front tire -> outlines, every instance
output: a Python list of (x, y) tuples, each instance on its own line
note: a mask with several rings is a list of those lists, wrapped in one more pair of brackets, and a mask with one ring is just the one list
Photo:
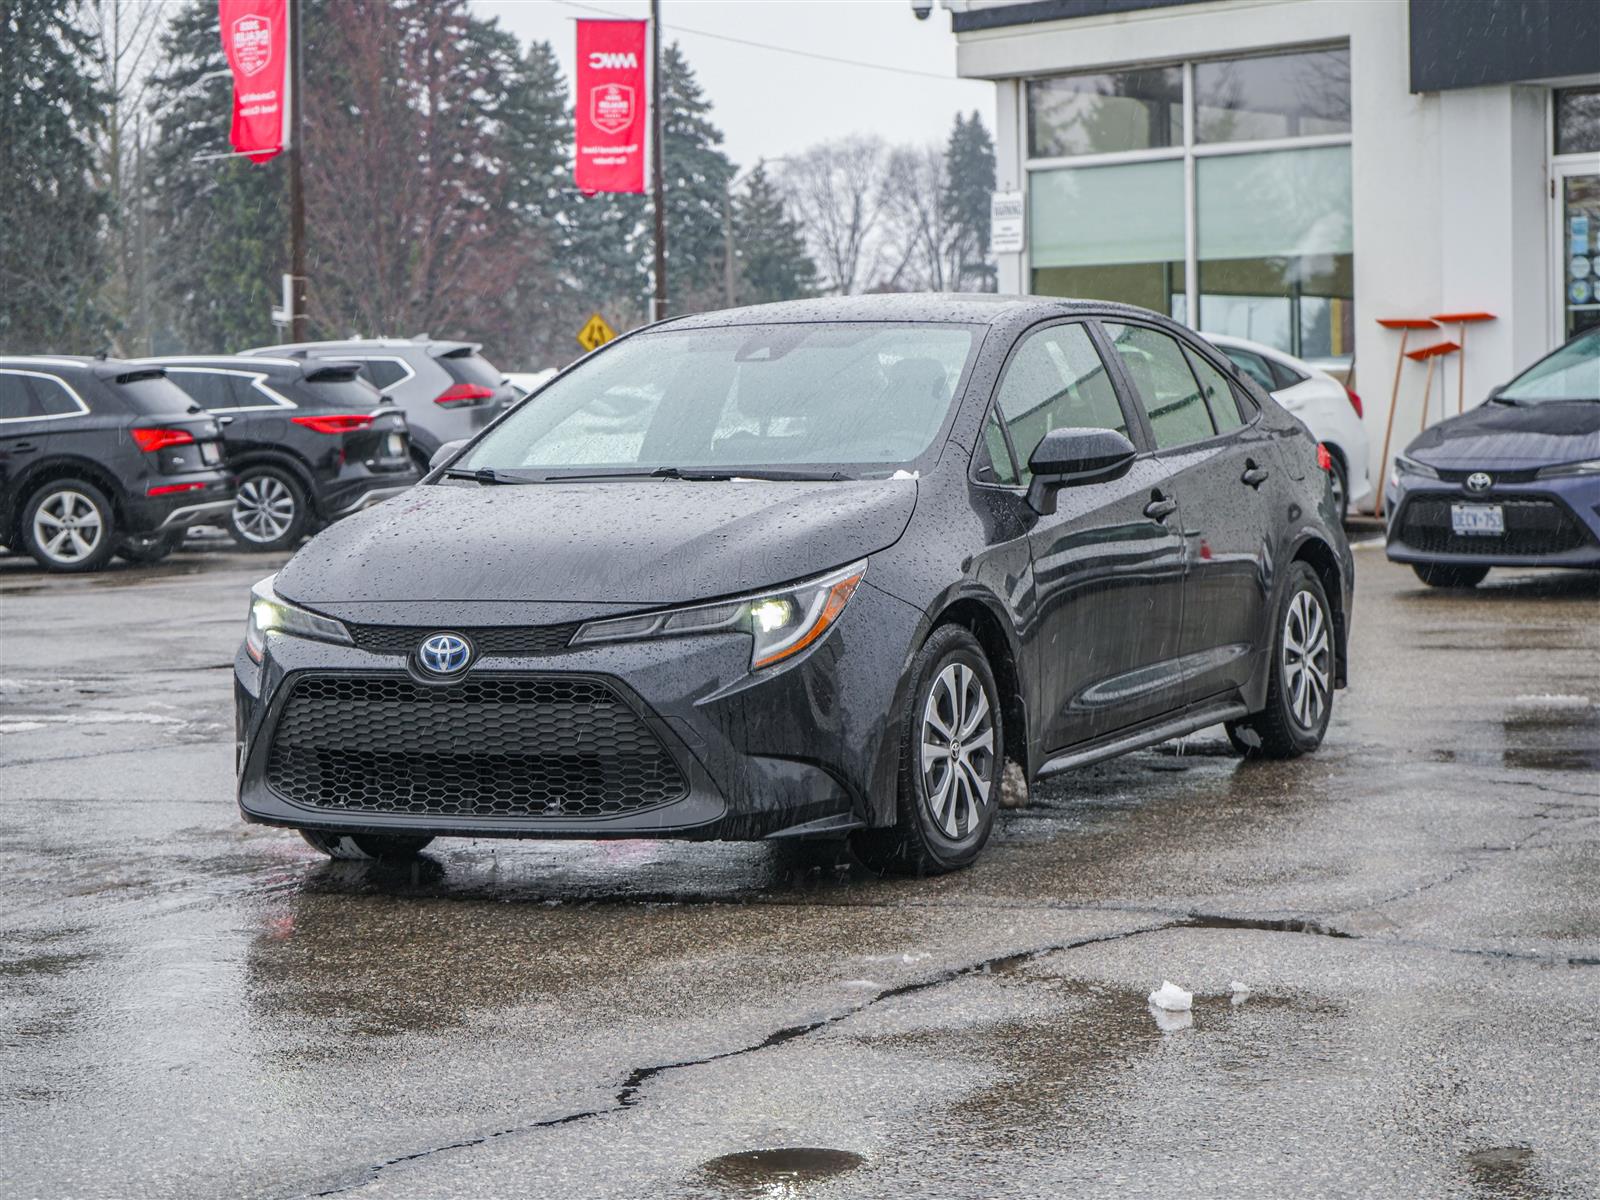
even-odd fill
[(416, 835), (342, 834), (317, 830), (303, 829), (299, 831), (306, 842), (316, 849), (336, 860), (355, 861), (401, 861), (414, 858), (434, 839), (430, 836)]
[(60, 479), (44, 485), (30, 498), (22, 514), (22, 539), (24, 548), (45, 570), (62, 573), (90, 572), (102, 568), (114, 552), (116, 535), (113, 508), (105, 494), (93, 485), (79, 479)]
[(897, 784), (897, 822), (890, 828), (861, 831), (852, 839), (858, 858), (876, 870), (915, 875), (938, 874), (966, 867), (975, 860), (990, 836), (1001, 789), (1004, 749), (1001, 707), (994, 675), (979, 643), (965, 628), (945, 625), (932, 634), (913, 661), (909, 701), (900, 725), (901, 753)]
[(236, 543), (246, 550), (264, 552), (292, 548), (303, 534), (309, 519), (308, 503), (305, 490), (298, 479), (288, 470), (273, 466), (259, 466), (245, 468), (240, 474), (233, 511), (230, 515), (229, 529)]
[(1487, 577), (1490, 568), (1483, 566), (1458, 566), (1418, 563), (1413, 565), (1413, 570), (1420, 581), (1431, 587), (1451, 589), (1469, 589), (1475, 587)]
[(1271, 670), (1265, 707), (1260, 711), (1226, 726), (1230, 741), (1244, 756), (1287, 760), (1316, 750), (1322, 742), (1330, 720), (1336, 667), (1336, 646), (1331, 608), (1321, 581), (1307, 563), (1294, 562), (1276, 617)]

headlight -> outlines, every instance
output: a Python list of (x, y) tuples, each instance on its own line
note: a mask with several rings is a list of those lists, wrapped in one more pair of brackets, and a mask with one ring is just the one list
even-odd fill
[(1435, 469), (1417, 461), (1408, 458), (1403, 455), (1396, 455), (1393, 461), (1394, 470), (1391, 476), (1391, 484), (1397, 485), (1403, 475), (1412, 475), (1424, 478), (1438, 479), (1439, 475)]
[(638, 640), (716, 632), (743, 632), (752, 635), (751, 669), (767, 668), (799, 653), (822, 638), (837, 620), (865, 574), (865, 559), (812, 580), (743, 598), (623, 618), (595, 621), (584, 625), (572, 639), (572, 645)]
[(1542, 479), (1594, 475), (1600, 475), (1600, 458), (1548, 466), (1539, 470), (1536, 477)]
[(245, 640), (247, 652), (258, 664), (264, 659), (267, 633), (274, 632), (315, 640), (345, 644), (354, 644), (343, 623), (297, 607), (278, 597), (273, 589), (274, 576), (269, 576), (253, 586)]

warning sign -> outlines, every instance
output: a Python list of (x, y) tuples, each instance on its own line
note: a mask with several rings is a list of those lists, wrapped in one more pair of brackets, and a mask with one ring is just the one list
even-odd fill
[(595, 311), (577, 334), (577, 341), (587, 351), (593, 351), (616, 337), (614, 330), (599, 313)]

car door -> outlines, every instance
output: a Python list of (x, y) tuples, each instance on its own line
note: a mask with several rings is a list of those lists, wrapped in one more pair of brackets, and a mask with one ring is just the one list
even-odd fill
[(1197, 703), (1245, 685), (1253, 666), (1252, 653), (1261, 638), (1271, 578), (1271, 489), (1265, 486), (1279, 463), (1254, 421), (1257, 413), (1213, 362), (1192, 344), (1166, 330), (1129, 322), (1104, 326), (1150, 426), (1157, 459), (1164, 463), (1181, 510), (1185, 565), (1184, 602), (1180, 654), (1184, 704)]
[(18, 503), (17, 485), (32, 464), (43, 457), (49, 425), (35, 402), (27, 375), (19, 371), (0, 369), (0, 516), (5, 520), (1, 528), (9, 528)]
[[(1081, 744), (1156, 715), (1174, 703), (1170, 663), (1179, 653), (1184, 550), (1170, 502), (1147, 456), (1119, 480), (1056, 491), (1054, 513), (1039, 515), (1028, 534), (1035, 598), (1023, 637), (1035, 693), (1029, 697), (1046, 752)], [(1114, 428), (1139, 446), (1145, 434), (1106, 368), (1105, 353), (1091, 322), (1068, 321), (1031, 329), (1013, 350), (995, 395), (996, 429), (986, 430), (985, 443), (990, 456), (1009, 450), (1012, 462), (999, 468), (1003, 480), (1026, 488), (1032, 479), (1026, 462), (1045, 434), (1056, 427)]]

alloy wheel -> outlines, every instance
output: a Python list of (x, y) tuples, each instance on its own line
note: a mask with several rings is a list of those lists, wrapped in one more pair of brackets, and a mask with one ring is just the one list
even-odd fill
[(50, 559), (64, 565), (77, 563), (90, 557), (99, 545), (104, 533), (100, 511), (89, 497), (75, 490), (67, 489), (51, 494), (40, 503), (33, 517), (33, 530), (35, 542)]
[(1282, 635), (1282, 659), (1283, 685), (1290, 713), (1296, 724), (1305, 730), (1317, 730), (1331, 695), (1332, 653), (1328, 621), (1323, 607), (1310, 591), (1301, 590), (1295, 593), (1287, 608)]
[(920, 757), (926, 805), (936, 827), (947, 837), (958, 841), (977, 826), (980, 811), (989, 801), (993, 774), (995, 730), (992, 706), (978, 674), (959, 661), (946, 666), (932, 683), (924, 706)]
[(252, 542), (268, 543), (281, 539), (294, 522), (296, 502), (294, 495), (284, 482), (272, 475), (263, 474), (250, 477), (238, 487), (233, 513), (233, 524), (241, 536)]

